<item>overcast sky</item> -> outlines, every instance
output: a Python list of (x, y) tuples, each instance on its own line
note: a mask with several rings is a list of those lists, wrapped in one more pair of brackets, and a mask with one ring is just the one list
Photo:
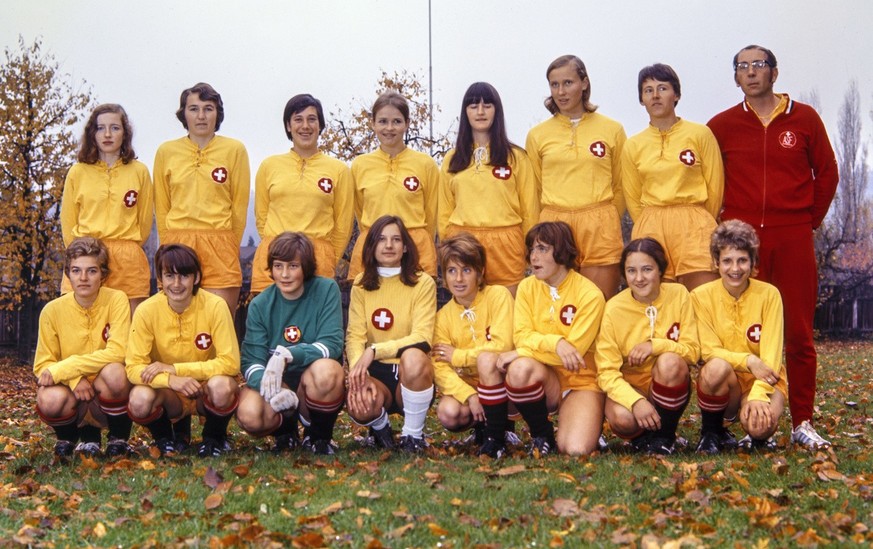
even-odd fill
[[(285, 102), (294, 94), (308, 92), (321, 99), (326, 111), (372, 102), (379, 72), (407, 69), (428, 77), (428, 2), (424, 0), (328, 0), (210, 1), (1, 0), (0, 45), (16, 50), (19, 34), (30, 44), (36, 36), (76, 81), (87, 80), (97, 101), (121, 103), (128, 111), (135, 128), (134, 145), (140, 159), (151, 168), (158, 144), (185, 134), (174, 114), (181, 90), (199, 81), (209, 82), (222, 94), (227, 115), (219, 133), (243, 140), (249, 151), (253, 176), (263, 158), (290, 148), (280, 121)], [(556, 56), (572, 52), (585, 60), (591, 80), (593, 100), (604, 114), (622, 122), (629, 136), (641, 130), (648, 120), (637, 99), (636, 80), (639, 68), (658, 61), (672, 65), (682, 80), (682, 97), (677, 110), (681, 117), (702, 122), (743, 98), (732, 80), (731, 58), (738, 49), (753, 42), (773, 49), (781, 69), (776, 89), (796, 97), (816, 90), (833, 141), (839, 108), (850, 79), (859, 81), (865, 138), (871, 139), (873, 91), (873, 28), (873, 3), (868, 0), (763, 0), (642, 2), (638, 0), (545, 2), (506, 0), (433, 0), (431, 25), (434, 101), (442, 109), (434, 123), (437, 130), (453, 127), (465, 89), (471, 82), (483, 80), (494, 84), (503, 98), (511, 138), (522, 146), (528, 129), (549, 115), (541, 103), (548, 93), (544, 70)]]

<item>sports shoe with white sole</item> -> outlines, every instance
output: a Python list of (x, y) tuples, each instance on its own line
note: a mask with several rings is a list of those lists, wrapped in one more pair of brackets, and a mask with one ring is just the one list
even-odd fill
[(820, 436), (812, 425), (809, 420), (805, 420), (791, 431), (791, 442), (803, 445), (811, 449), (821, 449), (831, 447), (831, 442)]

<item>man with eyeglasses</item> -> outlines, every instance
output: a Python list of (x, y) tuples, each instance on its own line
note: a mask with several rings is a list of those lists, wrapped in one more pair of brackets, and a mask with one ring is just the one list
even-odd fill
[(817, 361), (813, 338), (813, 323), (818, 281), (812, 233), (823, 221), (834, 195), (839, 177), (835, 155), (820, 117), (811, 106), (793, 101), (786, 93), (774, 93), (773, 88), (778, 72), (775, 55), (767, 48), (751, 44), (739, 51), (733, 58), (734, 79), (745, 95), (743, 102), (715, 116), (708, 124), (719, 142), (725, 166), (725, 187), (722, 219), (741, 219), (756, 228), (761, 242), (758, 278), (775, 285), (780, 291), (784, 303), (786, 363), (788, 375), (789, 403), (793, 426), (791, 441), (811, 448), (830, 447), (830, 442), (819, 435), (811, 424), (815, 397)]

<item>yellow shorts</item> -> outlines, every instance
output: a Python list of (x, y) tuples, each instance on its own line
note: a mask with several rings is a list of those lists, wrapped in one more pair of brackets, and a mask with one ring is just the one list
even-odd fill
[[(103, 240), (109, 252), (109, 264), (110, 274), (104, 282), (103, 286), (122, 291), (131, 299), (142, 298), (148, 298), (150, 291), (150, 267), (143, 249), (135, 242), (127, 240)], [(73, 290), (69, 280), (65, 274), (62, 279), (61, 294), (68, 293)]]
[(501, 285), (506, 286), (517, 285), (524, 277), (526, 266), (524, 236), (520, 225), (511, 227), (482, 228), (478, 227), (463, 227), (450, 225), (445, 233), (450, 237), (462, 232), (467, 232), (471, 234), (482, 244), (486, 251), (485, 283), (491, 285)]
[[(749, 372), (738, 372), (735, 370), (740, 387), (742, 396), (747, 396), (751, 390), (755, 380), (756, 380), (755, 376)], [(782, 375), (774, 388), (783, 394), (786, 404), (788, 401), (788, 389), (786, 375)]]
[(655, 361), (647, 361), (648, 367), (637, 367), (631, 368), (626, 366), (621, 369), (623, 379), (633, 387), (638, 392), (646, 398), (649, 396), (652, 382), (651, 366)]
[(708, 211), (699, 205), (677, 205), (669, 206), (646, 207), (632, 229), (632, 238), (652, 237), (664, 246), (668, 261), (668, 266), (663, 278), (674, 280), (683, 275), (696, 272), (711, 272), (713, 268), (713, 261), (710, 254), (709, 246), (712, 233), (716, 227), (716, 223)]
[[(273, 283), (270, 271), (267, 265), (270, 244), (276, 237), (264, 237), (257, 248), (252, 263), (252, 269), (251, 292), (260, 293)], [(316, 262), (316, 275), (331, 278), (335, 277), (336, 261), (334, 249), (326, 240), (309, 238), (313, 244)]]
[(576, 372), (571, 372), (567, 370), (561, 365), (548, 365), (557, 375), (561, 384), (562, 398), (566, 397), (567, 391), (583, 390), (592, 391), (599, 393), (603, 392), (597, 383), (597, 369), (593, 352), (588, 352), (584, 357), (586, 368), (581, 368)]
[[(209, 289), (219, 289), (240, 287), (242, 283), (242, 276), (239, 259), (240, 248), (235, 235), (232, 231), (214, 230), (168, 230), (166, 243), (177, 243), (184, 244), (192, 248), (196, 252), (201, 263), (202, 273), (201, 287)], [(155, 274), (160, 277), (160, 272)]]
[(564, 221), (569, 225), (573, 233), (579, 253), (577, 265), (581, 267), (614, 265), (619, 263), (623, 247), (620, 218), (616, 209), (611, 201), (606, 201), (578, 209), (570, 210), (547, 206), (543, 207), (540, 216), (540, 221)]
[[(436, 277), (436, 254), (433, 236), (428, 233), (427, 229), (423, 228), (413, 228), (408, 230), (412, 239), (415, 243), (419, 254), (419, 261), (423, 271), (433, 277)], [(362, 231), (357, 239), (352, 252), (347, 279), (352, 280), (363, 271), (361, 256), (364, 242), (368, 231)]]

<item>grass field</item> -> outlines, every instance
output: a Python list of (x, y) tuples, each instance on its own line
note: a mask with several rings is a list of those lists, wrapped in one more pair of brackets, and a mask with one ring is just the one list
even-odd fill
[[(335, 437), (342, 451), (333, 459), (297, 453), (276, 457), (266, 450), (270, 444), (235, 433), (236, 453), (220, 459), (202, 460), (193, 455), (156, 459), (146, 450), (121, 461), (78, 459), (66, 464), (52, 460), (53, 434), (37, 420), (33, 407), (35, 389), (30, 369), (3, 362), (0, 374), (0, 545), (56, 546), (219, 547), (247, 546), (298, 547), (566, 547), (590, 546), (671, 547), (718, 546), (754, 547), (817, 546), (869, 546), (873, 539), (873, 409), (871, 405), (873, 343), (821, 343), (817, 429), (835, 444), (831, 450), (817, 453), (790, 446), (788, 439), (789, 420), (783, 417), (777, 452), (700, 457), (688, 450), (664, 459), (627, 454), (618, 440), (612, 438), (608, 452), (582, 460), (556, 456), (534, 461), (521, 452), (497, 462), (470, 456), (471, 449), (444, 435), (429, 418), (432, 448), (426, 456), (413, 458), (361, 448), (354, 438), (360, 433), (342, 414)], [(680, 424), (680, 434), (695, 444), (699, 419), (693, 404)], [(135, 430), (135, 442), (145, 443), (144, 432)]]

